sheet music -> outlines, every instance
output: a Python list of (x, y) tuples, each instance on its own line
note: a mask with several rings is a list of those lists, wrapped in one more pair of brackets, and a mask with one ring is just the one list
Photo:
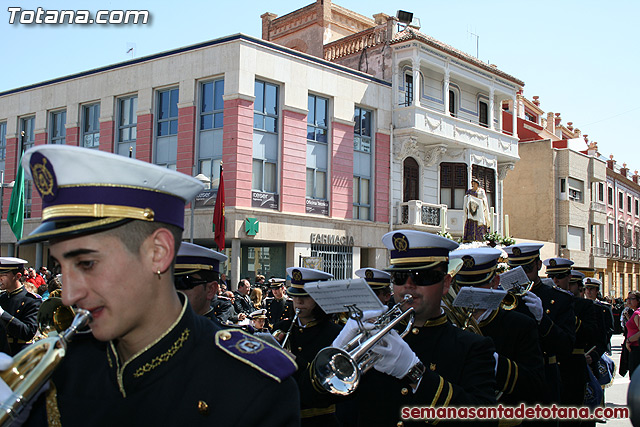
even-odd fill
[(493, 310), (497, 309), (507, 293), (507, 292), (503, 290), (466, 287), (462, 287), (458, 293), (453, 303), (453, 307), (459, 307), (477, 309)]
[(525, 287), (529, 284), (529, 280), (521, 265), (517, 267), (501, 274), (500, 275), (500, 284), (503, 289), (508, 291), (512, 288), (517, 285)]
[(376, 310), (384, 308), (384, 306), (371, 288), (364, 279), (350, 279), (305, 283), (304, 288), (319, 306), (328, 314), (339, 313), (347, 311), (346, 305), (354, 305), (362, 311), (369, 310)]

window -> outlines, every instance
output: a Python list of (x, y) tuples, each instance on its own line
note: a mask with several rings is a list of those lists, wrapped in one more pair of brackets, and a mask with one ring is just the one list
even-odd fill
[(607, 201), (608, 205), (613, 206), (613, 191), (612, 187), (608, 186), (607, 189)]
[(636, 217), (640, 215), (640, 204), (638, 199), (635, 199), (635, 215)]
[(489, 122), (488, 119), (488, 107), (487, 103), (483, 101), (479, 101), (479, 124), (484, 127), (488, 127)]
[(403, 166), (403, 202), (407, 202), (411, 200), (420, 200), (419, 191), (419, 166), (416, 160), (411, 157), (405, 159)]
[(279, 112), (279, 89), (276, 85), (256, 80), (255, 85), (254, 119), (253, 152), (252, 188), (258, 191), (272, 193), (276, 193), (277, 183), (278, 128)]
[(100, 114), (100, 103), (83, 106), (82, 142), (82, 147), (93, 148), (99, 148), (100, 126), (99, 120)]
[(579, 227), (567, 226), (567, 248), (570, 250), (577, 250), (584, 251), (584, 229)]
[(569, 201), (570, 200), (578, 202), (583, 202), (583, 193), (584, 185), (583, 181), (572, 178), (568, 178)]
[(623, 192), (620, 192), (619, 190), (618, 199), (618, 208), (619, 210), (623, 210), (624, 208), (624, 197)]
[(472, 178), (476, 179), (480, 182), (479, 187), (485, 191), (487, 198), (488, 208), (495, 207), (495, 172), (493, 169), (480, 166), (476, 165), (472, 165)]
[(597, 184), (597, 201), (604, 203), (604, 183), (600, 182), (598, 183)]
[(50, 118), (51, 116), (50, 131), (50, 144), (65, 144), (66, 140), (66, 130), (65, 126), (66, 122), (66, 110), (64, 111), (52, 112)]
[(410, 74), (405, 74), (405, 99), (404, 106), (411, 106), (413, 103), (413, 91), (414, 93), (413, 84), (413, 76)]
[(356, 106), (354, 114), (354, 166), (353, 189), (353, 219), (371, 220), (371, 190), (370, 186), (372, 173), (371, 174), (372, 164), (371, 146), (372, 140), (372, 120), (373, 112)]
[(632, 212), (632, 197), (629, 195), (627, 195), (627, 211), (630, 215)]
[(525, 119), (531, 122), (536, 123), (537, 123), (537, 116), (527, 111), (525, 111)]
[(130, 96), (132, 97), (123, 98), (118, 100), (117, 141), (116, 153), (122, 155), (128, 156), (135, 158), (135, 154), (137, 134), (137, 106), (138, 100), (137, 96)]
[(455, 107), (457, 106), (456, 99), (456, 92), (452, 90), (449, 90), (449, 104), (448, 106), (449, 112), (452, 117), (456, 117), (457, 108)]
[(468, 183), (468, 176), (467, 165), (463, 163), (440, 163), (440, 203), (447, 205), (449, 209), (463, 209), (463, 202)]
[(327, 114), (328, 108), (328, 100), (314, 95), (308, 95), (308, 102), (307, 131), (307, 158), (306, 181), (306, 197), (312, 199), (327, 199), (327, 188), (328, 142)]
[(208, 177), (212, 181), (219, 179), (220, 163), (222, 159), (223, 117), (224, 103), (223, 99), (224, 91), (224, 80), (220, 79), (215, 81), (202, 83), (201, 87), (199, 111), (198, 168), (198, 172)]
[(560, 181), (560, 193), (566, 193), (566, 180), (565, 178), (561, 178)]
[(614, 225), (613, 223), (609, 223), (608, 226), (608, 230), (607, 241), (613, 243), (615, 242), (614, 229)]
[(157, 120), (156, 143), (155, 163), (176, 171), (177, 161), (177, 144), (178, 122), (178, 110), (179, 90), (175, 88), (166, 90), (159, 91), (157, 95), (157, 105), (156, 114)]
[[(20, 156), (35, 144), (35, 134), (34, 130), (35, 126), (35, 117), (27, 117), (20, 120)], [(31, 218), (32, 196), (32, 189), (31, 180), (25, 178), (25, 185), (24, 189), (25, 195), (25, 218)]]

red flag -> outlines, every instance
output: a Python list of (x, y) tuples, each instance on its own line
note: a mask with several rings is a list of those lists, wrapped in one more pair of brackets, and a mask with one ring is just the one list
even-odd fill
[(218, 191), (216, 197), (213, 219), (213, 223), (214, 239), (220, 251), (225, 250), (225, 199), (223, 175), (223, 169), (221, 164), (220, 169), (220, 174)]

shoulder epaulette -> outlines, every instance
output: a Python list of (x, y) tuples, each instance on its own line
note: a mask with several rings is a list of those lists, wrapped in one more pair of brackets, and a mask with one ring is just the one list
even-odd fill
[(232, 357), (250, 366), (275, 381), (280, 382), (290, 376), (297, 370), (297, 366), (292, 356), (280, 348), (270, 344), (249, 334), (242, 330), (236, 329), (227, 329), (216, 332), (215, 339), (216, 346)]

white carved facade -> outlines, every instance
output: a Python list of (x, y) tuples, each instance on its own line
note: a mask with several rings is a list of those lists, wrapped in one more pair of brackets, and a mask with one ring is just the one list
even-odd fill
[[(502, 105), (505, 100), (517, 104), (518, 93), (522, 91), (522, 82), (478, 60), (419, 33), (407, 31), (396, 35), (392, 44), (392, 97), (393, 101), (392, 182), (392, 202), (395, 213), (394, 223), (397, 228), (407, 223), (402, 220), (401, 206), (404, 201), (404, 162), (409, 156), (417, 162), (419, 170), (419, 200), (430, 205), (446, 204), (441, 198), (440, 168), (442, 163), (466, 164), (467, 168), (467, 188), (471, 187), (472, 170), (475, 165), (492, 170), (494, 179), (494, 231), (503, 232), (502, 199), (502, 181), (518, 160), (518, 141), (516, 120), (509, 115), (509, 123), (503, 123)], [(446, 230), (455, 236), (462, 236), (464, 224), (463, 211), (449, 207), (446, 214)]]

